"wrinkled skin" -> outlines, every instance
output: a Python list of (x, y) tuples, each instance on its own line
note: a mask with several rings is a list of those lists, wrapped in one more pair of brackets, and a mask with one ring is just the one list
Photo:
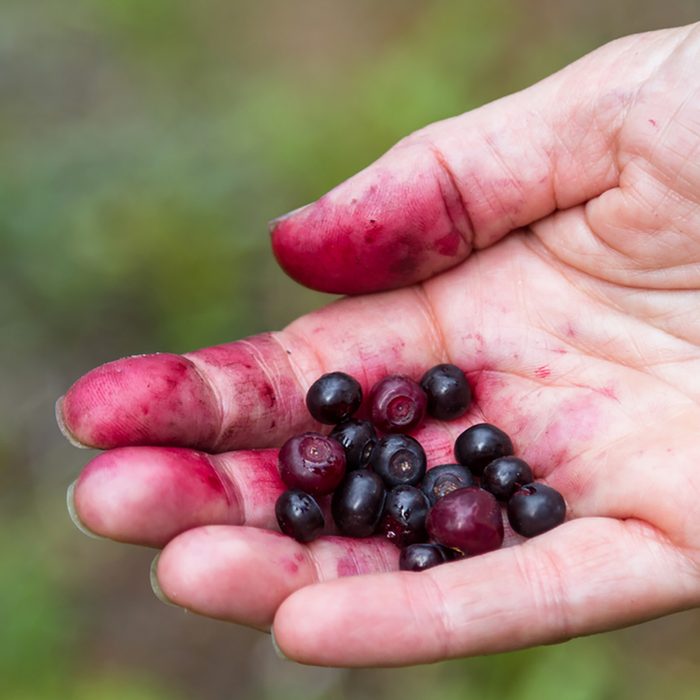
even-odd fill
[[(213, 617), (272, 631), (285, 655), (305, 663), (343, 665), (399, 665), (524, 647), (615, 628), (700, 604), (700, 72), (700, 25), (619, 39), (525, 91), (413, 134), (364, 171), (318, 201), (273, 224), (273, 249), (282, 266), (301, 282), (324, 290), (357, 294), (295, 321), (286, 330), (180, 356), (164, 354), (116, 361), (85, 375), (59, 401), (59, 418), (71, 440), (107, 450), (87, 466), (72, 491), (73, 509), (85, 527), (108, 538), (163, 548), (156, 571), (162, 593), (174, 603)], [(358, 377), (365, 391), (383, 374), (399, 372), (419, 378), (426, 368), (449, 360), (466, 370), (475, 390), (476, 404), (465, 418), (447, 424), (428, 422), (414, 434), (425, 444), (432, 465), (450, 461), (453, 439), (468, 425), (487, 419), (512, 435), (518, 454), (532, 464), (536, 477), (563, 492), (569, 507), (568, 522), (538, 538), (420, 573), (397, 572), (398, 550), (386, 541), (325, 537), (305, 546), (275, 532), (273, 504), (281, 489), (274, 451), (292, 433), (316, 428), (304, 408), (304, 392), (322, 372), (340, 369)]]

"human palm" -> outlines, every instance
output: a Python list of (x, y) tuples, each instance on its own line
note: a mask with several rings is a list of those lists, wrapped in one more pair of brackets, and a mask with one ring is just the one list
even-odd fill
[[(616, 41), (529, 90), (415, 133), (366, 170), (315, 203), (275, 223), (272, 246), (283, 267), (303, 283), (328, 291), (372, 294), (346, 298), (298, 320), (282, 331), (180, 356), (166, 354), (129, 358), (97, 368), (76, 383), (59, 404), (59, 418), (71, 439), (107, 450), (88, 465), (71, 492), (71, 508), (86, 528), (114, 539), (164, 548), (156, 573), (164, 596), (177, 604), (205, 614), (273, 631), (283, 651), (301, 662), (341, 665), (405, 664), (520, 647), (613, 628), (697, 605), (700, 601), (700, 445), (700, 100), (700, 29), (699, 25)], [(329, 535), (305, 546), (275, 532), (274, 503), (281, 490), (274, 449), (293, 433), (315, 428), (304, 407), (304, 391), (322, 372), (340, 369), (356, 376), (366, 389), (387, 373), (416, 375), (444, 360), (465, 368), (476, 394), (469, 415), (451, 423), (428, 422), (415, 434), (427, 449), (430, 465), (450, 461), (454, 439), (469, 424), (486, 420), (506, 430), (538, 478), (560, 490), (568, 501), (568, 522), (530, 541), (511, 536), (503, 549), (417, 574), (397, 571), (398, 549), (380, 538), (353, 540)]]

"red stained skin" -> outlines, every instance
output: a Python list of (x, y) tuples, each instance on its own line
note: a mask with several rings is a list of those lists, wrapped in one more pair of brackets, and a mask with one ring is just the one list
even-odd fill
[(223, 523), (238, 524), (241, 517), (241, 503), (234, 486), (213, 464), (209, 456), (203, 453), (181, 448), (143, 447), (123, 447), (101, 454), (85, 468), (75, 487), (75, 506), (82, 522), (91, 530), (117, 540), (156, 546), (160, 546), (179, 533), (196, 526)]
[(614, 400), (619, 401), (619, 399), (615, 390), (613, 386), (607, 385), (597, 390), (600, 394), (610, 399)]
[(284, 571), (289, 575), (294, 575), (298, 573), (299, 569), (299, 565), (293, 561), (287, 558), (282, 560), (281, 565)]
[[(215, 384), (219, 387), (223, 406), (223, 429), (214, 446), (216, 451), (223, 451), (243, 444), (247, 447), (262, 447), (281, 443), (292, 433), (308, 430), (312, 422), (305, 407), (305, 397), (290, 371), (288, 355), (272, 334), (266, 333), (244, 340), (199, 350), (188, 355), (204, 365)], [(286, 420), (279, 420), (281, 414)]]
[(164, 353), (151, 355), (130, 357), (105, 364), (90, 372), (75, 383), (66, 394), (62, 403), (63, 421), (67, 430), (80, 442), (89, 446), (106, 449), (117, 446), (144, 445), (206, 446), (211, 443), (218, 429), (219, 421), (218, 410), (213, 395), (191, 362), (182, 356)]
[(557, 466), (566, 462), (571, 455), (581, 451), (582, 446), (590, 444), (600, 427), (603, 419), (599, 397), (594, 394), (576, 395), (570, 399), (562, 401), (535, 445), (530, 445), (524, 458), (534, 467), (538, 466), (535, 476), (539, 479), (547, 476)]
[(458, 253), (460, 243), (462, 239), (458, 231), (455, 230), (445, 236), (435, 241), (435, 249), (442, 255), (453, 257)]
[(342, 185), (309, 206), (276, 222), (272, 232), (273, 251), (282, 268), (293, 278), (305, 285), (325, 292), (357, 294), (396, 287), (421, 280), (464, 259), (470, 250), (465, 238), (455, 227), (455, 212), (449, 211), (438, 176), (403, 181), (387, 171), (374, 168), (371, 184), (349, 201)]
[(551, 373), (550, 369), (546, 364), (537, 368), (534, 373), (536, 376), (543, 379), (549, 377)]
[(288, 356), (270, 333), (246, 340), (206, 349), (183, 356), (165, 353), (124, 358), (101, 366), (82, 377), (67, 392), (61, 404), (62, 420), (67, 432), (77, 441), (88, 446), (104, 449), (123, 446), (150, 445), (184, 446), (218, 452), (237, 447), (262, 447), (281, 443), (290, 433), (309, 426), (310, 420), (304, 408), (304, 398), (289, 368)]
[[(371, 573), (382, 570), (386, 567), (387, 557), (386, 551), (388, 542), (381, 537), (349, 539), (330, 538), (342, 543), (345, 551), (336, 563), (336, 572), (339, 577), (345, 577)], [(394, 551), (390, 552), (389, 557), (398, 559), (398, 555), (392, 545)]]
[(278, 457), (278, 451), (274, 449), (243, 451), (236, 453), (235, 463), (230, 466), (231, 470), (235, 470), (236, 482), (241, 493), (241, 498), (245, 505), (247, 520), (254, 520), (256, 524), (266, 517), (272, 527), (276, 521), (272, 509), (275, 500), (286, 488), (281, 479), (277, 465)]

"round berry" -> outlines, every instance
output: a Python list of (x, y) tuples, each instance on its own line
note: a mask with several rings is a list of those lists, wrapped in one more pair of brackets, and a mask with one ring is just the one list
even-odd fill
[(300, 490), (288, 490), (279, 497), (275, 505), (275, 514), (281, 531), (301, 542), (307, 542), (311, 541), (320, 535), (324, 527), (324, 517), (320, 507), (312, 496)]
[(374, 533), (382, 513), (385, 497), (384, 484), (378, 475), (365, 469), (350, 472), (333, 495), (331, 509), (334, 521), (341, 534), (352, 537), (368, 537)]
[(438, 501), (430, 510), (426, 523), (427, 530), (431, 538), (442, 545), (458, 550), (466, 555), (475, 555), (498, 549), (502, 544), (504, 532), (500, 505), (493, 495), (481, 488), (469, 487), (454, 491)]
[(507, 506), (508, 519), (514, 531), (526, 537), (533, 537), (549, 530), (560, 524), (564, 521), (566, 513), (566, 506), (562, 495), (554, 489), (541, 483), (531, 483), (523, 486), (512, 495)]
[(417, 543), (408, 546), (402, 549), (399, 558), (399, 569), (407, 571), (421, 571), (446, 562), (445, 549), (439, 545), (421, 543)]
[(480, 423), (472, 426), (460, 434), (456, 441), (454, 450), (456, 459), (459, 463), (469, 468), (473, 473), (480, 475), (485, 467), (495, 459), (513, 454), (513, 444), (507, 434), (495, 426), (487, 423)]
[(341, 372), (332, 372), (323, 375), (313, 383), (306, 395), (306, 404), (311, 416), (323, 424), (336, 424), (348, 419), (355, 413), (362, 403), (362, 391), (359, 382), (348, 374)]
[(427, 396), (427, 410), (430, 415), (440, 420), (452, 420), (463, 415), (468, 409), (472, 401), (472, 392), (466, 376), (463, 371), (453, 364), (440, 364), (430, 369), (423, 375), (420, 384)]
[(377, 439), (376, 431), (369, 421), (350, 419), (336, 426), (331, 432), (329, 436), (337, 441), (343, 446), (346, 456), (346, 470), (353, 470), (366, 467)]
[(532, 482), (534, 478), (530, 466), (522, 459), (512, 456), (497, 458), (486, 466), (481, 477), (481, 487), (491, 493), (500, 501), (506, 501), (521, 487)]
[(300, 489), (314, 496), (319, 496), (331, 493), (343, 479), (345, 472), (345, 453), (343, 447), (336, 441), (318, 433), (308, 432), (291, 438), (284, 443), (279, 453), (279, 469), (282, 480), (290, 489)]
[(425, 521), (429, 506), (427, 499), (421, 490), (405, 484), (394, 488), (387, 493), (379, 529), (386, 537), (400, 547), (406, 546), (426, 539)]
[(370, 394), (371, 414), (372, 420), (376, 427), (386, 433), (407, 432), (419, 425), (424, 419), (427, 401), (425, 393), (417, 383), (408, 377), (400, 375), (394, 375), (385, 378), (374, 385)]
[(473, 477), (468, 469), (462, 465), (450, 464), (433, 467), (428, 470), (421, 484), (421, 488), (428, 498), (431, 505), (434, 505), (436, 501), (453, 491), (457, 489), (475, 485)]
[(378, 441), (371, 454), (369, 465), (382, 479), (388, 489), (400, 485), (418, 485), (425, 475), (427, 462), (425, 452), (418, 441), (407, 435), (397, 434), (385, 436)]

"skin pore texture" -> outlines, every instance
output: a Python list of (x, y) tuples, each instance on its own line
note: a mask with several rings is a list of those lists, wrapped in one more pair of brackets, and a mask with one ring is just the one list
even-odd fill
[[(85, 528), (111, 539), (163, 548), (155, 572), (163, 597), (202, 614), (272, 631), (282, 652), (299, 662), (340, 666), (401, 665), (520, 648), (628, 625), (700, 604), (700, 283), (700, 25), (625, 38), (608, 45), (529, 89), (410, 135), (374, 164), (314, 203), (272, 223), (272, 248), (283, 269), (308, 287), (353, 295), (294, 321), (284, 330), (182, 355), (162, 354), (121, 359), (88, 373), (72, 386), (58, 404), (59, 424), (73, 442), (107, 450), (87, 465), (70, 492), (72, 510)], [(350, 539), (327, 535), (305, 546), (275, 531), (274, 502), (283, 488), (276, 470), (276, 449), (294, 433), (321, 429), (304, 408), (305, 393), (318, 376), (339, 369), (357, 378), (365, 394), (384, 375), (402, 373), (418, 381), (428, 367), (453, 362), (467, 374), (475, 397), (467, 415), (446, 424), (431, 419), (411, 433), (424, 445), (430, 466), (452, 462), (454, 439), (470, 425), (487, 421), (505, 430), (538, 479), (561, 492), (567, 501), (567, 522), (525, 543), (506, 528), (505, 548), (418, 573), (397, 571), (399, 550), (382, 538)]]

